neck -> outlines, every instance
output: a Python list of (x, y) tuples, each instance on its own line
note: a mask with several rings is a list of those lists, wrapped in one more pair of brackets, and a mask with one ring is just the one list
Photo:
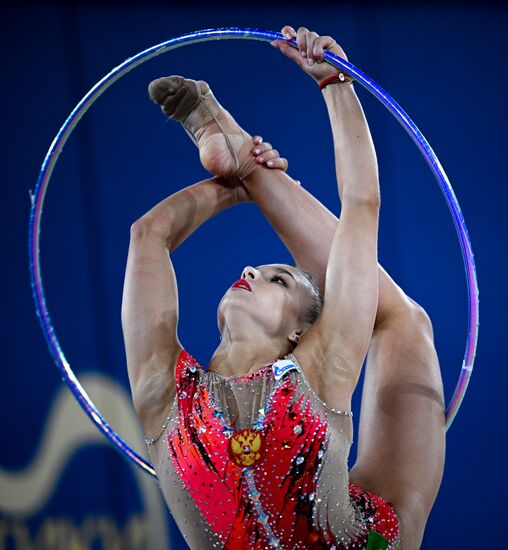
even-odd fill
[(272, 345), (261, 346), (258, 344), (242, 341), (228, 342), (223, 340), (214, 353), (209, 365), (209, 370), (217, 373), (223, 376), (240, 376), (255, 372), (266, 365), (274, 362), (285, 355), (285, 352), (281, 353), (280, 346)]

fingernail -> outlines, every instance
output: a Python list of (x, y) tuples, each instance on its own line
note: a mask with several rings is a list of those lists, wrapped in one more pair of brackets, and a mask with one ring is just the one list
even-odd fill
[(314, 63), (314, 60), (312, 58), (308, 58), (308, 63), (311, 67)]
[(265, 161), (264, 160), (263, 157), (258, 157), (258, 161), (261, 163)]
[(258, 148), (257, 148), (254, 150), (255, 154), (259, 154), (260, 153), (260, 149)]
[(291, 34), (289, 33), (285, 33), (284, 35), (286, 39), (290, 40), (291, 38)]
[(268, 166), (273, 166), (273, 161), (269, 160), (267, 163)]
[(301, 52), (302, 57), (306, 57), (306, 52), (304, 51)]
[(270, 44), (272, 46), (276, 48), (277, 48), (277, 46), (276, 41), (271, 41)]

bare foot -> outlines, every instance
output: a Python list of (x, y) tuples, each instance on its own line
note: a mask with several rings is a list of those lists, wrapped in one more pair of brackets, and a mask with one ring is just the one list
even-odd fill
[(258, 165), (250, 152), (252, 145), (251, 136), (241, 128), (230, 114), (217, 101), (206, 82), (187, 79), (180, 76), (169, 76), (152, 81), (149, 86), (149, 93), (150, 99), (159, 105), (166, 116), (181, 123), (193, 139), (199, 148), (200, 160), (205, 169), (218, 176), (235, 177), (243, 179)]

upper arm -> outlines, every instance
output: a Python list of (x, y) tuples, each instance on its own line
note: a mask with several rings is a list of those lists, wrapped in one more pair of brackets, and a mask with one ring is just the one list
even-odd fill
[[(343, 201), (341, 217), (334, 234), (327, 267), (323, 310), (319, 317), (305, 334), (294, 352), (303, 365), (307, 365), (309, 372), (308, 376), (316, 381), (316, 385), (321, 385), (324, 399), (337, 404), (337, 398), (342, 403), (350, 397), (356, 385), (371, 339), (378, 303), (378, 274), (377, 251), (378, 219), (379, 204), (375, 201), (359, 200)], [(342, 397), (337, 393), (339, 385), (342, 390)], [(329, 400), (326, 396), (327, 392), (331, 393)]]
[(142, 421), (158, 423), (165, 413), (175, 391), (175, 367), (178, 356), (182, 348), (177, 335), (178, 313), (178, 294), (176, 278), (164, 238), (150, 226), (150, 222), (142, 219), (132, 225), (128, 257), (125, 276), (122, 304), (122, 323), (129, 378), (135, 408)]

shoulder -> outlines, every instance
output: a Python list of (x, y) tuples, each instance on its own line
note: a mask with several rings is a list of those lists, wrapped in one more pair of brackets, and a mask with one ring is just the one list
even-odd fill
[(165, 427), (169, 413), (179, 396), (196, 379), (191, 375), (204, 371), (199, 361), (182, 347), (171, 361), (171, 368), (164, 374), (159, 370), (155, 370), (153, 377), (145, 382), (144, 387), (140, 389), (136, 411), (141, 422), (146, 435), (150, 440), (154, 434), (160, 434), (161, 427)]

